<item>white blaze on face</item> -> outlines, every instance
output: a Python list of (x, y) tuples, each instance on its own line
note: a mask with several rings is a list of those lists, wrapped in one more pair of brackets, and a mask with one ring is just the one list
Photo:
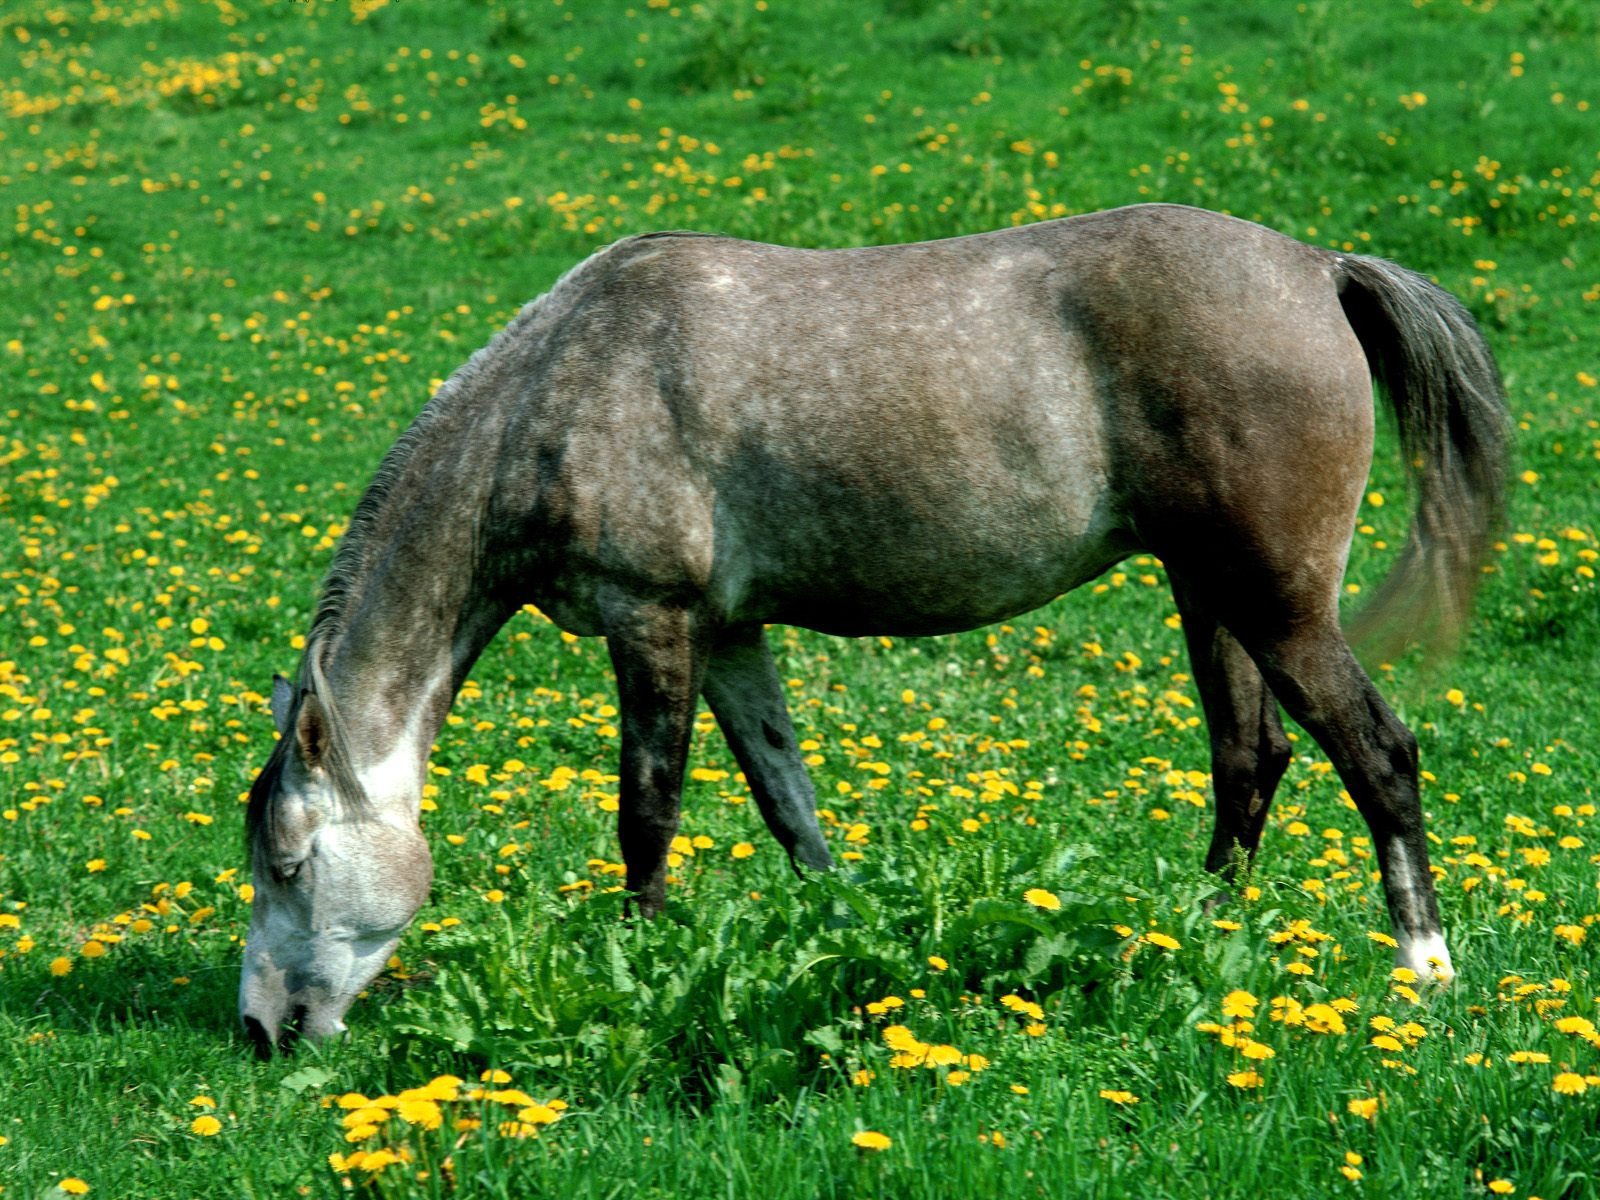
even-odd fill
[(343, 1032), (343, 1016), (355, 998), (384, 969), (404, 929), (427, 896), (432, 862), (418, 830), (380, 820), (326, 824), (315, 833), (308, 855), (290, 879), (266, 879), (257, 889), (240, 990), (240, 1016), (258, 1023), (269, 1041), (277, 1041), (287, 1021), (295, 1023), (299, 1034), (317, 1038)]
[(353, 1000), (384, 969), (404, 929), (426, 897), (431, 880), (431, 858), (416, 822), (422, 768), (413, 747), (402, 747), (360, 773), (377, 810), (358, 817), (340, 812), (323, 773), (298, 759), (285, 763), (274, 801), (277, 815), (273, 844), (262, 848), (239, 996), (241, 1018), (262, 1053), (293, 1040), (285, 1033), (316, 1038), (344, 1032), (343, 1018)]
[(413, 738), (403, 736), (390, 751), (380, 759), (362, 768), (357, 772), (367, 796), (377, 804), (395, 798), (408, 799), (413, 815), (420, 805), (424, 758)]
[(404, 727), (394, 735), (388, 749), (356, 768), (356, 773), (370, 802), (381, 811), (391, 815), (405, 813), (414, 821), (419, 811), (432, 737), (428, 732), (429, 715), (441, 693), (448, 693), (451, 677), (446, 673), (434, 677), (414, 690), (414, 705)]

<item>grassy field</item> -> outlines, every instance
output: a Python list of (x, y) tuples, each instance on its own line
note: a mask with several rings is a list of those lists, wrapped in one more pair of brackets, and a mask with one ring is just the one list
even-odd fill
[[(1595, 1014), (1600, 514), (1600, 12), (1581, 0), (1240, 3), (1235, 0), (528, 0), (16, 0), (0, 16), (0, 307), (0, 1194), (128, 1196), (896, 1196), (1589, 1196), (1600, 1193), (1600, 1043)], [(291, 672), (329, 553), (379, 457), (443, 378), (564, 269), (617, 236), (689, 227), (814, 246), (951, 235), (1149, 199), (1218, 207), (1315, 243), (1384, 255), (1431, 274), (1470, 304), (1499, 354), (1520, 431), (1511, 517), (1463, 653), (1432, 673), (1410, 660), (1382, 665), (1379, 682), (1419, 737), (1443, 914), (1461, 978), (1422, 998), (1391, 976), (1383, 905), (1366, 830), (1317, 749), (1301, 736), (1248, 891), (1208, 912), (1209, 752), (1161, 564), (1146, 556), (1017, 623), (935, 641), (843, 640), (772, 629), (842, 872), (799, 884), (762, 830), (728, 749), (702, 715), (668, 914), (647, 928), (619, 921), (613, 693), (604, 648), (520, 615), (482, 658), (436, 746), (424, 821), (439, 871), (431, 900), (338, 1043), (259, 1065), (236, 1028), (234, 993), (249, 901), (241, 802), (273, 739), (265, 702), (273, 670)], [(1408, 526), (1403, 477), (1385, 442), (1352, 550), (1351, 602), (1383, 576)]]

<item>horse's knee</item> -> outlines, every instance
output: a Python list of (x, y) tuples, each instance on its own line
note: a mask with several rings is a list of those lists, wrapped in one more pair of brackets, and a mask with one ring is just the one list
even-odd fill
[(1213, 782), (1219, 795), (1237, 796), (1247, 800), (1254, 795), (1269, 800), (1286, 769), (1290, 758), (1290, 743), (1279, 733), (1276, 740), (1264, 732), (1258, 740), (1231, 739), (1213, 749)]
[(1274, 721), (1264, 729), (1260, 745), (1260, 777), (1263, 791), (1269, 793), (1274, 790), (1287, 770), (1292, 757), (1292, 746), (1283, 730)]
[(1403, 779), (1415, 780), (1419, 764), (1419, 747), (1416, 737), (1408, 727), (1391, 715), (1388, 721), (1380, 724), (1380, 740), (1395, 774)]
[(1213, 786), (1219, 797), (1246, 797), (1257, 788), (1260, 755), (1255, 745), (1241, 740), (1231, 739), (1212, 749)]

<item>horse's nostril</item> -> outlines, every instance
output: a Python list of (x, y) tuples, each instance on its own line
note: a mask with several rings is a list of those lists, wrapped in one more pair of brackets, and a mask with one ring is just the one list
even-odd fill
[(277, 1046), (278, 1051), (285, 1056), (290, 1055), (302, 1034), (302, 1025), (307, 1014), (306, 1005), (296, 1005), (285, 1020), (280, 1028)]
[(266, 1029), (258, 1019), (252, 1016), (244, 1016), (242, 1020), (245, 1032), (252, 1042), (255, 1056), (264, 1061), (271, 1059), (273, 1049), (272, 1040)]

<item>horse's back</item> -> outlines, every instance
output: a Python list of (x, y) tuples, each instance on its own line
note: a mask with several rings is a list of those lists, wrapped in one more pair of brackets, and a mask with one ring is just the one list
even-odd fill
[(805, 624), (843, 632), (930, 632), (976, 625), (1034, 607), (1097, 573), (1147, 540), (1143, 518), (1230, 485), (1206, 475), (1296, 406), (1321, 402), (1293, 381), (1336, 360), (1366, 381), (1360, 353), (1340, 316), (1325, 254), (1252, 224), (1188, 208), (1148, 206), (935, 242), (844, 250), (803, 250), (717, 237), (658, 235), (626, 240), (591, 261), (584, 287), (569, 298), (559, 355), (548, 372), (543, 427), (563, 439), (565, 534), (606, 570), (702, 589), (730, 615)]

